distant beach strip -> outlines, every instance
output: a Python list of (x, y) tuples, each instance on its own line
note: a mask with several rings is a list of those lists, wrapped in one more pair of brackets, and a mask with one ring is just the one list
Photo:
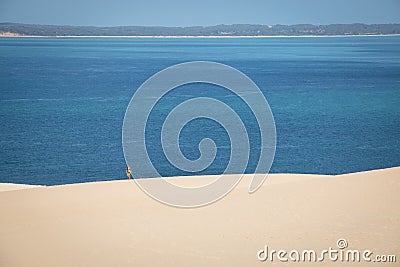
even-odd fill
[(277, 36), (88, 36), (35, 36), (12, 34), (4, 34), (4, 35), (0, 33), (0, 37), (7, 38), (13, 37), (20, 38), (133, 38), (131, 39), (138, 38), (149, 39), (153, 38), (166, 39), (182, 39), (186, 38), (189, 39), (194, 38), (198, 39), (207, 38), (214, 39), (212, 38), (219, 39), (217, 38), (226, 39), (255, 38), (320, 38), (355, 37), (381, 37), (390, 36), (394, 37), (396, 36), (400, 36), (400, 34), (393, 34), (371, 35), (323, 35), (325, 36), (317, 35), (307, 35), (287, 36), (283, 35)]

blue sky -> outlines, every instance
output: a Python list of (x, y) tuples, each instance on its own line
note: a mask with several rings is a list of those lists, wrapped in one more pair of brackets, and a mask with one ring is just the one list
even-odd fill
[(245, 1), (229, 0), (224, 1), (216, 0), (189, 1), (169, 0), (162, 1), (150, 0), (142, 1), (126, 0), (0, 0), (0, 22), (14, 22), (44, 24), (76, 25), (111, 26), (121, 25), (172, 26), (180, 26), (230, 24), (299, 24), (303, 23), (318, 24), (349, 23), (400, 23), (400, 0), (249, 0)]

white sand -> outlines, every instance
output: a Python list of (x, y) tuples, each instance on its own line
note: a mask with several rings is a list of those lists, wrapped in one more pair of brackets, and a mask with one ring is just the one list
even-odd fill
[(0, 192), (7, 191), (19, 190), (24, 189), (30, 188), (41, 187), (38, 185), (29, 185), (23, 184), (5, 183), (0, 183)]
[[(220, 201), (205, 207), (194, 209), (179, 209), (160, 204), (147, 196), (130, 180), (32, 188), (0, 193), (0, 266), (223, 266), (339, 266), (327, 258), (323, 263), (261, 262), (257, 259), (257, 252), (266, 245), (271, 249), (299, 250), (312, 249), (319, 251), (332, 247), (336, 249), (336, 239), (345, 238), (349, 245), (348, 249), (371, 250), (377, 254), (397, 254), (397, 263), (349, 263), (344, 266), (400, 266), (400, 167), (388, 169), (336, 176), (279, 174), (270, 175), (265, 184), (254, 194), (247, 194), (249, 177), (245, 177), (231, 193)], [(199, 178), (189, 177), (171, 178), (174, 183), (189, 185), (199, 184)], [(211, 180), (216, 177), (200, 177), (205, 180)]]
[(189, 36), (173, 36), (175, 35), (167, 36), (160, 36), (156, 35), (148, 36), (123, 36), (125, 35), (119, 36), (90, 36), (92, 35), (84, 36), (74, 36), (76, 35), (68, 36), (47, 36), (25, 35), (1, 35), (0, 33), (0, 38), (4, 37), (5, 38), (13, 37), (24, 38), (151, 38), (158, 38), (162, 39), (167, 38), (174, 38), (178, 39), (185, 38), (213, 38), (211, 39), (220, 38), (233, 38), (231, 39), (240, 38), (315, 38), (350, 37), (373, 37), (396, 36), (400, 36), (400, 34), (368, 34), (350, 35), (352, 34), (344, 35), (275, 35), (249, 35), (251, 36), (245, 35), (241, 36), (225, 35), (220, 35), (214, 36), (210, 35), (200, 36), (196, 35), (192, 36), (188, 35)]

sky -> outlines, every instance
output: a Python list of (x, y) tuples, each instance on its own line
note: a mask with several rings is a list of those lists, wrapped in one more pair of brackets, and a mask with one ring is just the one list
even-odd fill
[(199, 1), (181, 0), (53, 0), (0, 0), (0, 22), (12, 22), (37, 24), (70, 25), (110, 26), (129, 25), (152, 26), (204, 26), (224, 24), (262, 24), (266, 25), (283, 24), (304, 24), (364, 23), (368, 24), (383, 23), (400, 23), (400, 0), (248, 0), (244, 1), (232, 0), (203, 0)]

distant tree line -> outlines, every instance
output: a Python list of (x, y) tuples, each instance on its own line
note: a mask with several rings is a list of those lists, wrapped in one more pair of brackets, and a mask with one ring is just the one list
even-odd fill
[(320, 25), (303, 24), (295, 25), (257, 25), (245, 24), (223, 25), (210, 26), (204, 27), (200, 26), (186, 27), (170, 27), (136, 26), (99, 27), (89, 26), (68, 26), (46, 25), (21, 24), (11, 23), (0, 23), (0, 34), (10, 33), (18, 35), (37, 36), (282, 36), (298, 36), (296, 35), (307, 36), (314, 35), (318, 36), (341, 35), (377, 35), (400, 34), (400, 24), (342, 24)]

